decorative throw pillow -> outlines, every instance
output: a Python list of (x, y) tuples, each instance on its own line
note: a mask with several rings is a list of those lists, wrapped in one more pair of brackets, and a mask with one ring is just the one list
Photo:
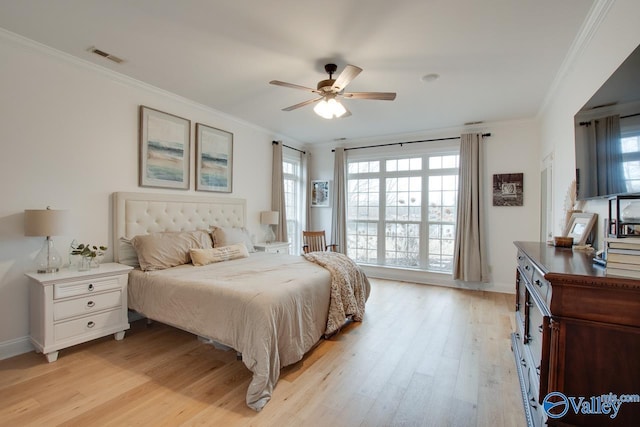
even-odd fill
[(207, 231), (201, 230), (177, 232), (162, 232), (135, 236), (131, 241), (137, 253), (141, 269), (145, 271), (155, 270), (159, 270), (184, 264), (191, 262), (190, 249), (199, 248), (203, 249), (212, 248), (212, 241)]
[(242, 243), (246, 246), (248, 252), (256, 252), (247, 229), (235, 227), (219, 227), (212, 227), (211, 234), (214, 248)]
[(242, 243), (232, 245), (219, 247), (208, 249), (191, 249), (190, 253), (193, 264), (197, 266), (201, 266), (209, 264), (236, 259), (250, 257), (246, 246)]

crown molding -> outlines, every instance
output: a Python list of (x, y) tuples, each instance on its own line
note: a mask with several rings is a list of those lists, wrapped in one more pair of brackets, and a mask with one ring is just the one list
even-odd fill
[(590, 42), (610, 10), (616, 0), (596, 0), (589, 11), (577, 35), (571, 45), (552, 83), (545, 96), (537, 114), (538, 119), (543, 113), (549, 105), (558, 88), (563, 81), (575, 62), (582, 54), (585, 48)]
[(4, 39), (24, 47), (73, 65), (80, 68), (97, 73), (110, 80), (133, 88), (140, 89), (202, 111), (209, 114), (213, 114), (222, 118), (264, 133), (270, 134), (269, 141), (273, 139), (285, 139), (301, 143), (298, 141), (294, 140), (286, 135), (282, 135), (270, 129), (265, 128), (184, 97), (174, 93), (133, 78), (118, 72), (72, 55), (49, 46), (25, 37), (2, 28), (0, 28), (0, 38)]

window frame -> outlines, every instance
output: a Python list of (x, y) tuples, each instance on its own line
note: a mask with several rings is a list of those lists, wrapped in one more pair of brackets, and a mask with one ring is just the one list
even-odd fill
[[(377, 232), (376, 258), (370, 263), (371, 257), (364, 261), (357, 260), (363, 265), (375, 267), (408, 269), (438, 273), (452, 273), (452, 270), (433, 269), (429, 265), (429, 225), (452, 225), (454, 229), (453, 241), (455, 242), (455, 233), (456, 223), (455, 213), (452, 221), (436, 221), (429, 219), (429, 208), (428, 204), (429, 188), (429, 176), (439, 176), (454, 175), (456, 180), (456, 196), (459, 189), (459, 141), (450, 142), (437, 144), (432, 147), (426, 147), (414, 149), (403, 149), (401, 153), (394, 153), (389, 150), (355, 154), (349, 153), (347, 160), (347, 230), (353, 230), (354, 224), (371, 223), (375, 224)], [(415, 177), (420, 176), (421, 184), (420, 220), (402, 219), (387, 219), (385, 215), (387, 200), (387, 183), (389, 178)], [(386, 232), (388, 224), (419, 224), (418, 239), (418, 265), (406, 265), (387, 262), (386, 255), (387, 236)], [(378, 199), (378, 212), (377, 219), (359, 219), (349, 213), (349, 198), (351, 194), (348, 182), (353, 179), (378, 179), (379, 194)], [(417, 173), (411, 170), (403, 171), (389, 171), (386, 164), (387, 160), (411, 158), (419, 156), (422, 160), (422, 170)], [(457, 168), (429, 169), (429, 158), (435, 156), (446, 156), (453, 155), (457, 156)], [(377, 172), (349, 173), (349, 163), (358, 162), (370, 162), (379, 160), (379, 168)], [(351, 257), (353, 250), (348, 245), (347, 252)], [(443, 241), (441, 236), (438, 241)]]

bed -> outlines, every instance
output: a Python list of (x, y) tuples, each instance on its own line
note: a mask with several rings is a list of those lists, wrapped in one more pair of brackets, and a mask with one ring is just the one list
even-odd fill
[[(114, 260), (131, 265), (140, 262), (143, 267), (134, 269), (129, 275), (128, 292), (129, 308), (148, 318), (177, 327), (233, 349), (241, 354), (242, 361), (253, 374), (246, 396), (247, 406), (259, 412), (268, 401), (278, 380), (281, 368), (299, 361), (323, 336), (336, 332), (348, 316), (357, 321), (362, 320), (365, 302), (370, 290), (367, 278), (358, 267), (345, 256), (320, 253), (298, 256), (260, 252), (248, 253), (252, 244), (248, 242), (234, 243), (229, 236), (238, 237), (246, 222), (246, 200), (237, 198), (143, 193), (113, 193), (114, 221)], [(157, 244), (158, 239), (173, 239), (177, 236), (204, 242), (202, 229), (207, 233), (213, 229), (213, 248), (191, 249), (194, 262), (149, 269), (146, 261), (147, 247), (155, 248), (164, 244)], [(236, 246), (241, 254), (234, 259), (200, 265), (200, 254), (215, 254)], [(220, 230), (226, 231), (226, 243), (234, 244), (218, 247)], [(172, 256), (175, 240), (170, 240), (169, 248)], [(132, 245), (137, 251), (132, 254)]]

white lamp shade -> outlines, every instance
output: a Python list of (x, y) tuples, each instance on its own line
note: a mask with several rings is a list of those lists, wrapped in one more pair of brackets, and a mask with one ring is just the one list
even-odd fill
[(45, 209), (43, 210), (25, 210), (24, 227), (25, 236), (57, 236), (67, 234), (69, 227), (69, 215), (67, 210), (59, 210)]
[(260, 215), (260, 220), (261, 224), (274, 225), (280, 224), (279, 223), (279, 212), (277, 211), (262, 211)]

